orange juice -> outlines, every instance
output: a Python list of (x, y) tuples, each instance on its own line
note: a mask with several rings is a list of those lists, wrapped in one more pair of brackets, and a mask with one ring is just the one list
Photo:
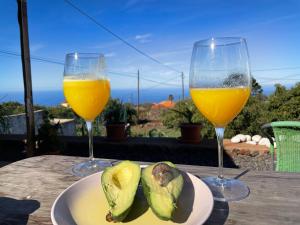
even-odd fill
[(64, 79), (63, 84), (64, 94), (67, 101), (72, 108), (75, 112), (77, 114), (81, 117), (87, 121), (93, 121), (101, 112), (107, 103), (110, 95), (110, 84), (109, 80), (103, 79)]
[(250, 88), (239, 87), (235, 88), (191, 88), (190, 93), (193, 101), (200, 112), (216, 127), (224, 127), (236, 117), (240, 112), (246, 103), (250, 95)]

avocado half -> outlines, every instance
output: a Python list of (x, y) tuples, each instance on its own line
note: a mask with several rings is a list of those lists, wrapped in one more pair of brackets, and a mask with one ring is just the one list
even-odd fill
[(112, 167), (106, 168), (102, 175), (101, 180), (102, 187), (109, 205), (110, 210), (106, 217), (107, 221), (119, 222), (125, 219), (130, 210), (133, 203), (138, 186), (141, 174), (141, 170), (139, 165), (130, 161), (123, 161), (118, 164)]
[(170, 220), (176, 208), (176, 202), (179, 197), (183, 187), (184, 181), (183, 177), (180, 171), (176, 169), (175, 165), (170, 162), (161, 162), (151, 165), (143, 169), (141, 178), (143, 189), (144, 194), (146, 197), (148, 203), (152, 210), (160, 219), (165, 220)]

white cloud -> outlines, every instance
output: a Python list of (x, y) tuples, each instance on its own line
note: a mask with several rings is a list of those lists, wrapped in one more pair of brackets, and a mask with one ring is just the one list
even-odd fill
[(39, 51), (41, 49), (45, 48), (45, 45), (38, 43), (36, 44), (32, 44), (30, 45), (30, 49), (31, 53), (33, 53)]
[(134, 12), (141, 12), (152, 6), (153, 6), (153, 2), (158, 1), (156, 0), (128, 0), (124, 5), (123, 9), (127, 11)]
[(112, 57), (116, 56), (116, 53), (114, 52), (108, 52), (110, 53), (106, 53), (105, 56), (105, 57), (109, 57), (107, 58)]
[(152, 34), (151, 33), (147, 33), (145, 34), (139, 34), (135, 36), (135, 40), (141, 43), (146, 43), (151, 42), (150, 36), (151, 38)]
[(96, 49), (104, 49), (108, 48), (115, 47), (122, 44), (122, 42), (118, 40), (115, 41), (105, 42), (92, 46), (89, 47), (93, 49), (95, 48)]
[(159, 52), (152, 54), (152, 56), (157, 58), (166, 57), (174, 56), (176, 55), (183, 54), (187, 53), (192, 52), (192, 47), (186, 47), (188, 48), (177, 49), (179, 50), (165, 51)]
[(286, 20), (293, 19), (297, 17), (299, 17), (300, 14), (298, 13), (294, 14), (292, 14), (281, 16), (276, 17), (263, 21), (259, 23), (258, 24), (258, 25), (262, 24), (263, 25), (269, 25), (274, 23), (278, 23), (278, 22)]
[(139, 0), (131, 0), (127, 1), (127, 3), (125, 4), (125, 8), (129, 8), (134, 6), (139, 3)]

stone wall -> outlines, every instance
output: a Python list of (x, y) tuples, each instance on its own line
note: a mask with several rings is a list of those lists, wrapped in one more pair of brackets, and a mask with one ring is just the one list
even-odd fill
[(270, 153), (269, 152), (263, 153), (256, 151), (242, 151), (239, 149), (235, 149), (229, 153), (231, 155), (234, 162), (239, 168), (247, 168), (249, 169), (262, 171), (265, 170), (272, 170), (272, 158)]
[(227, 154), (231, 157), (234, 164), (240, 168), (242, 168), (262, 171), (263, 170), (272, 170), (273, 168), (272, 157), (269, 150), (266, 146), (256, 145), (252, 145), (244, 143), (230, 143), (230, 140), (224, 140), (224, 147)]

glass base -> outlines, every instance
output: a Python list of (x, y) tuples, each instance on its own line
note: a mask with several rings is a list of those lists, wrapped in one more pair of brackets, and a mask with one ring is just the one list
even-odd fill
[(234, 179), (221, 179), (217, 177), (207, 177), (203, 179), (202, 179), (209, 187), (212, 192), (214, 199), (214, 200), (219, 201), (225, 202), (242, 200), (248, 196), (250, 192), (249, 188), (242, 182), (240, 180)]
[(112, 165), (111, 163), (107, 161), (97, 160), (89, 160), (75, 165), (74, 165), (72, 169), (72, 174), (76, 176), (83, 177), (102, 171), (107, 167), (113, 166)]

